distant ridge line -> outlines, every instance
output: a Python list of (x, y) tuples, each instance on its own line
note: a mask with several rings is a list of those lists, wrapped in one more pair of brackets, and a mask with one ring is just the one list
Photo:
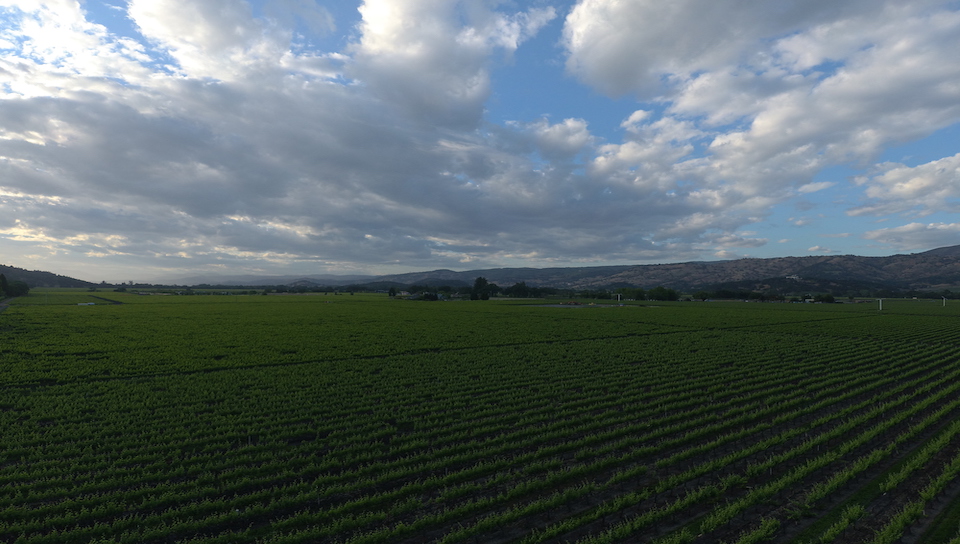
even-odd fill
[[(481, 276), (503, 288), (523, 282), (532, 287), (547, 287), (565, 289), (607, 289), (621, 287), (650, 288), (660, 286), (685, 290), (728, 284), (755, 284), (754, 288), (762, 289), (765, 281), (780, 278), (805, 278), (904, 289), (928, 290), (960, 287), (960, 244), (917, 253), (875, 257), (848, 255), (828, 255), (764, 258), (637, 265), (537, 268), (494, 268), (458, 271), (448, 269), (385, 275), (333, 275), (329, 274), (270, 276), (196, 276), (167, 284), (182, 286), (210, 285), (215, 286), (327, 286), (331, 287), (375, 285), (379, 287), (416, 285), (460, 287), (471, 284)], [(0, 265), (0, 270), (9, 281), (20, 280), (33, 287), (95, 287), (99, 284), (51, 273)]]

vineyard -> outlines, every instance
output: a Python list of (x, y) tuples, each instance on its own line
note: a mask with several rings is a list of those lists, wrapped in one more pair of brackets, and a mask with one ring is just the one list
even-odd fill
[(12, 302), (0, 317), (0, 542), (402, 543), (684, 542), (960, 543), (960, 303), (895, 299), (865, 304), (637, 303), (551, 307), (540, 301), (421, 302), (389, 299), (386, 295), (157, 296), (37, 290)]

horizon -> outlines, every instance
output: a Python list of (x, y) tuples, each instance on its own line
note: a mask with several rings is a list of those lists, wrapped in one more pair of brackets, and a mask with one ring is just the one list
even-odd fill
[(159, 278), (147, 281), (129, 280), (118, 281), (98, 280), (89, 280), (52, 270), (31, 270), (7, 263), (0, 263), (0, 266), (7, 266), (34, 272), (50, 273), (93, 284), (124, 285), (131, 284), (177, 286), (193, 286), (209, 283), (203, 280), (198, 283), (181, 283), (188, 280), (196, 280), (200, 278), (204, 280), (219, 279), (233, 282), (242, 277), (275, 278), (284, 278), (317, 279), (324, 276), (333, 278), (354, 277), (369, 279), (409, 274), (424, 274), (434, 272), (447, 272), (458, 273), (521, 269), (544, 270), (555, 268), (596, 268), (612, 266), (621, 267), (651, 266), (694, 263), (714, 263), (744, 260), (806, 258), (817, 257), (867, 257), (882, 258), (900, 255), (913, 255), (930, 251), (960, 246), (960, 244), (954, 246), (945, 246), (918, 252), (894, 253), (887, 255), (866, 255), (846, 254), (824, 255), (785, 255), (770, 257), (740, 257), (732, 259), (701, 260), (649, 263), (556, 267), (495, 267), (456, 269), (443, 268), (415, 270), (403, 272), (383, 274), (365, 274), (361, 273), (341, 274), (327, 273), (279, 274), (236, 274), (222, 273), (197, 274), (175, 278)]
[(213, 0), (192, 4), (163, 0), (7, 0), (0, 9), (0, 69), (8, 79), (0, 88), (0, 260), (25, 270), (73, 271), (71, 275), (119, 284), (208, 275), (385, 275), (424, 271), (621, 266), (830, 255), (886, 256), (960, 245), (960, 62), (960, 8), (954, 0), (721, 5), (705, 0), (682, 0), (669, 4), (604, 0), (538, 0), (523, 4), (469, 0), (367, 0), (359, 1)]

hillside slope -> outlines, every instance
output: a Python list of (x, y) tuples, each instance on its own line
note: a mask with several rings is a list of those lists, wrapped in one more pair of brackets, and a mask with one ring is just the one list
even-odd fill
[[(504, 288), (523, 281), (531, 287), (551, 287), (565, 289), (595, 289), (617, 287), (636, 287), (649, 288), (660, 286), (686, 290), (729, 284), (790, 277), (860, 283), (872, 286), (900, 289), (935, 290), (960, 287), (960, 244), (914, 254), (871, 257), (848, 255), (766, 258), (752, 258), (724, 261), (672, 263), (668, 264), (548, 268), (504, 268), (457, 271), (444, 269), (431, 271), (377, 276), (339, 276), (203, 277), (205, 283), (243, 285), (292, 285), (300, 283), (314, 285), (422, 285), (459, 287), (472, 285), (475, 279), (480, 276)], [(96, 284), (61, 275), (0, 265), (0, 271), (11, 281), (23, 281), (32, 287), (92, 287)]]
[(687, 288), (729, 282), (788, 276), (793, 275), (810, 278), (848, 280), (885, 284), (892, 287), (918, 289), (944, 288), (960, 284), (960, 252), (934, 251), (924, 253), (883, 257), (863, 257), (850, 255), (836, 256), (789, 257), (765, 259), (746, 259), (708, 263), (685, 263), (634, 267), (611, 278), (613, 283), (628, 283), (643, 286), (660, 284)]
[(850, 255), (766, 258), (753, 258), (725, 261), (706, 262), (702, 261), (651, 265), (535, 269), (527, 268), (484, 269), (459, 272), (444, 270), (380, 276), (376, 280), (412, 284), (472, 283), (478, 275), (503, 287), (522, 281), (531, 286), (583, 289), (628, 286), (648, 288), (660, 285), (680, 289), (698, 288), (724, 283), (748, 281), (790, 276), (863, 282), (903, 289), (939, 289), (960, 286), (960, 246), (952, 246), (915, 254), (880, 257), (866, 257)]
[(44, 271), (32, 271), (20, 268), (4, 265), (0, 265), (0, 272), (6, 277), (8, 281), (22, 281), (32, 288), (41, 287), (92, 287), (97, 285), (93, 283)]

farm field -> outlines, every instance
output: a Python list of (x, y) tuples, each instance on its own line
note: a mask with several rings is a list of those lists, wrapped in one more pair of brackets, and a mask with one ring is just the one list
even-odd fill
[(960, 302), (885, 299), (881, 313), (875, 304), (637, 303), (551, 308), (536, 300), (437, 302), (394, 301), (384, 295), (222, 296), (139, 296), (128, 293), (36, 290), (0, 314), (0, 542), (445, 543), (789, 542), (842, 543), (960, 543)]

